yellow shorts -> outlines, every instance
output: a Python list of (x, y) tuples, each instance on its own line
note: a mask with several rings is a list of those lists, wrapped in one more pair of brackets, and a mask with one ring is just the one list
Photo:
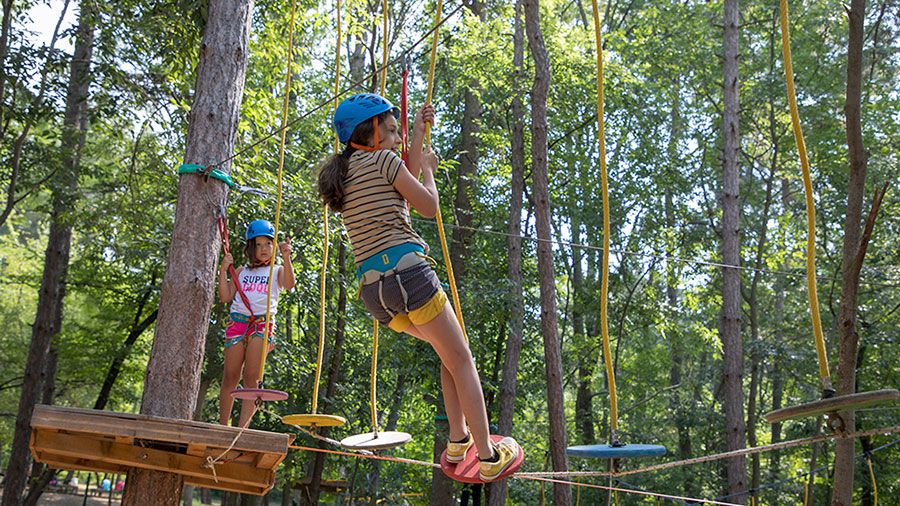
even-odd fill
[(388, 326), (393, 330), (399, 332), (403, 332), (412, 324), (419, 325), (424, 324), (429, 322), (439, 315), (449, 300), (443, 290), (439, 290), (431, 299), (422, 306), (417, 309), (413, 310), (408, 314), (398, 314), (392, 318)]

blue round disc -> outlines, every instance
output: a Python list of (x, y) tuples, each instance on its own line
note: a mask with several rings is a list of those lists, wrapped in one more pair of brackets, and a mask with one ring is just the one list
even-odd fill
[(583, 445), (568, 447), (566, 451), (567, 455), (574, 457), (591, 458), (608, 458), (612, 459), (664, 455), (666, 452), (666, 447), (658, 445), (636, 444), (628, 444), (620, 446), (614, 446), (607, 444), (601, 444), (597, 445)]

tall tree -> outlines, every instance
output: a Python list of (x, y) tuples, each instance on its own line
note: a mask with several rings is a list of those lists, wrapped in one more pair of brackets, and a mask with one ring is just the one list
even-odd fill
[[(325, 392), (325, 396), (323, 404), (324, 412), (332, 412), (332, 405), (337, 392), (338, 382), (340, 378), (346, 327), (347, 291), (344, 283), (338, 283), (337, 320), (335, 324), (335, 337)], [(321, 490), (321, 479), (325, 461), (325, 453), (318, 451), (313, 459), (310, 487), (303, 500), (311, 504), (318, 504), (319, 497)], [(338, 236), (338, 254), (339, 280), (346, 280), (346, 247), (341, 236)], [(328, 436), (329, 428), (322, 427), (322, 436)], [(318, 447), (325, 448), (325, 443), (319, 440)]]
[(93, 50), (95, 12), (91, 1), (84, 1), (81, 6), (77, 31), (75, 51), (71, 60), (60, 156), (60, 168), (52, 184), (52, 208), (49, 233), (37, 309), (19, 403), (10, 462), (5, 481), (2, 502), (3, 506), (12, 506), (20, 503), (30, 467), (31, 455), (28, 447), (31, 433), (30, 422), (34, 407), (44, 386), (45, 361), (50, 350), (52, 340), (61, 330), (73, 224), (70, 212), (76, 199), (82, 149), (84, 145), (88, 123), (89, 87), (91, 82), (90, 67)]
[[(514, 54), (513, 58), (514, 80), (514, 94), (511, 105), (512, 124), (511, 133), (511, 172), (510, 205), (507, 224), (507, 271), (509, 282), (509, 321), (500, 389), (500, 410), (498, 420), (498, 433), (503, 434), (512, 434), (516, 394), (517, 379), (524, 324), (521, 231), (523, 199), (525, 183), (525, 147), (522, 92), (525, 41), (524, 26), (522, 18), (523, 0), (516, 0), (514, 15)], [(508, 486), (507, 479), (491, 485), (489, 501), (489, 506), (503, 506), (506, 502)]]
[[(166, 271), (161, 289), (159, 315), (145, 378), (141, 413), (171, 418), (190, 419), (195, 407), (206, 335), (215, 286), (215, 273), (220, 240), (216, 225), (216, 210), (209, 202), (225, 202), (227, 187), (219, 182), (188, 175), (181, 177)], [(207, 166), (218, 162), (217, 168), (227, 173), (231, 171), (230, 157), (234, 150), (247, 64), (252, 0), (210, 0), (207, 23), (200, 48), (195, 92), (186, 139), (185, 162)], [(175, 474), (133, 468), (129, 473), (122, 503), (129, 506), (143, 504), (150, 498), (160, 505), (177, 505), (184, 477)]]
[[(453, 228), (450, 252), (456, 281), (464, 286), (468, 267), (469, 244), (472, 236), (473, 212), (472, 200), (476, 184), (481, 147), (480, 135), (482, 116), (481, 85), (477, 79), (473, 79), (467, 83), (464, 93), (464, 109), (461, 128), (461, 143), (456, 191), (454, 202), (454, 213), (458, 227)], [(486, 20), (486, 11), (484, 3), (480, 0), (474, 0), (467, 4), (470, 10), (483, 24)]]
[[(740, 178), (739, 91), (739, 0), (724, 0), (723, 71), (723, 107), (722, 118), (723, 166), (722, 217), (721, 223), (722, 260), (725, 265), (738, 267), (740, 263), (740, 205), (739, 182)], [(726, 446), (729, 451), (745, 448), (745, 429), (742, 386), (743, 372), (741, 322), (741, 281), (739, 269), (732, 267), (724, 267), (722, 273), (722, 297), (721, 326), (724, 360), (724, 372), (723, 376), (726, 432)], [(747, 487), (746, 459), (743, 455), (727, 459), (728, 494), (743, 492)], [(730, 499), (746, 505), (746, 497), (742, 495)]]
[[(553, 252), (550, 244), (551, 232), (551, 216), (548, 174), (548, 140), (547, 101), (551, 77), (549, 56), (544, 39), (540, 22), (540, 0), (526, 0), (524, 5), (526, 32), (534, 62), (534, 80), (531, 92), (532, 118), (532, 149), (533, 193), (538, 243), (538, 260), (541, 312), (541, 324), (544, 346), (548, 412), (550, 430), (549, 441), (553, 471), (568, 471), (568, 464), (566, 453), (567, 441), (565, 411), (562, 383), (562, 366), (557, 311)], [(554, 486), (554, 505), (563, 506), (571, 505), (571, 487), (557, 482)]]
[[(860, 274), (866, 246), (861, 240), (861, 221), (868, 157), (863, 140), (861, 122), (861, 99), (865, 12), (866, 0), (852, 0), (848, 14), (849, 30), (845, 103), (846, 131), (850, 167), (846, 210), (843, 233), (841, 273), (842, 278), (839, 315), (837, 324), (840, 345), (837, 395), (848, 395), (856, 392), (856, 377), (858, 342), (859, 338), (856, 325)], [(832, 506), (851, 506), (853, 497), (854, 459), (855, 439), (850, 439), (836, 441), (834, 487), (832, 501)], [(847, 432), (855, 431), (855, 415), (853, 411), (847, 411), (840, 414)]]

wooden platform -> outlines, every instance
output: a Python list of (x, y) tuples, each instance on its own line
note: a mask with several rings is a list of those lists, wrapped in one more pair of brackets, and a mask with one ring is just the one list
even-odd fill
[(186, 484), (224, 490), (261, 495), (272, 489), (276, 469), (286, 455), (295, 436), (248, 429), (242, 433), (230, 451), (219, 460), (227, 462), (215, 465), (215, 479), (211, 468), (203, 467), (209, 457), (218, 458), (240, 432), (239, 428), (206, 423), (142, 415), (42, 405), (36, 405), (31, 421), (32, 431), (30, 447), (36, 460), (55, 468), (127, 474), (129, 468), (136, 467), (184, 475)]
[(765, 415), (766, 420), (771, 423), (794, 419), (818, 416), (834, 412), (859, 409), (875, 406), (892, 402), (900, 398), (900, 391), (893, 389), (885, 389), (869, 392), (863, 392), (817, 400), (796, 406), (791, 406), (770, 412)]

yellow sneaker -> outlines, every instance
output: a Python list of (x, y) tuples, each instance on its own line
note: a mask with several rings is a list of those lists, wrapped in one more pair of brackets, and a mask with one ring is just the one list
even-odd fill
[(486, 482), (496, 480), (517, 458), (521, 450), (517, 442), (512, 437), (505, 437), (497, 442), (492, 444), (494, 452), (499, 456), (497, 462), (492, 462), (480, 460), (480, 479)]
[(464, 461), (467, 453), (474, 443), (474, 439), (468, 434), (465, 442), (458, 443), (450, 442), (449, 441), (446, 449), (447, 461), (455, 464)]

